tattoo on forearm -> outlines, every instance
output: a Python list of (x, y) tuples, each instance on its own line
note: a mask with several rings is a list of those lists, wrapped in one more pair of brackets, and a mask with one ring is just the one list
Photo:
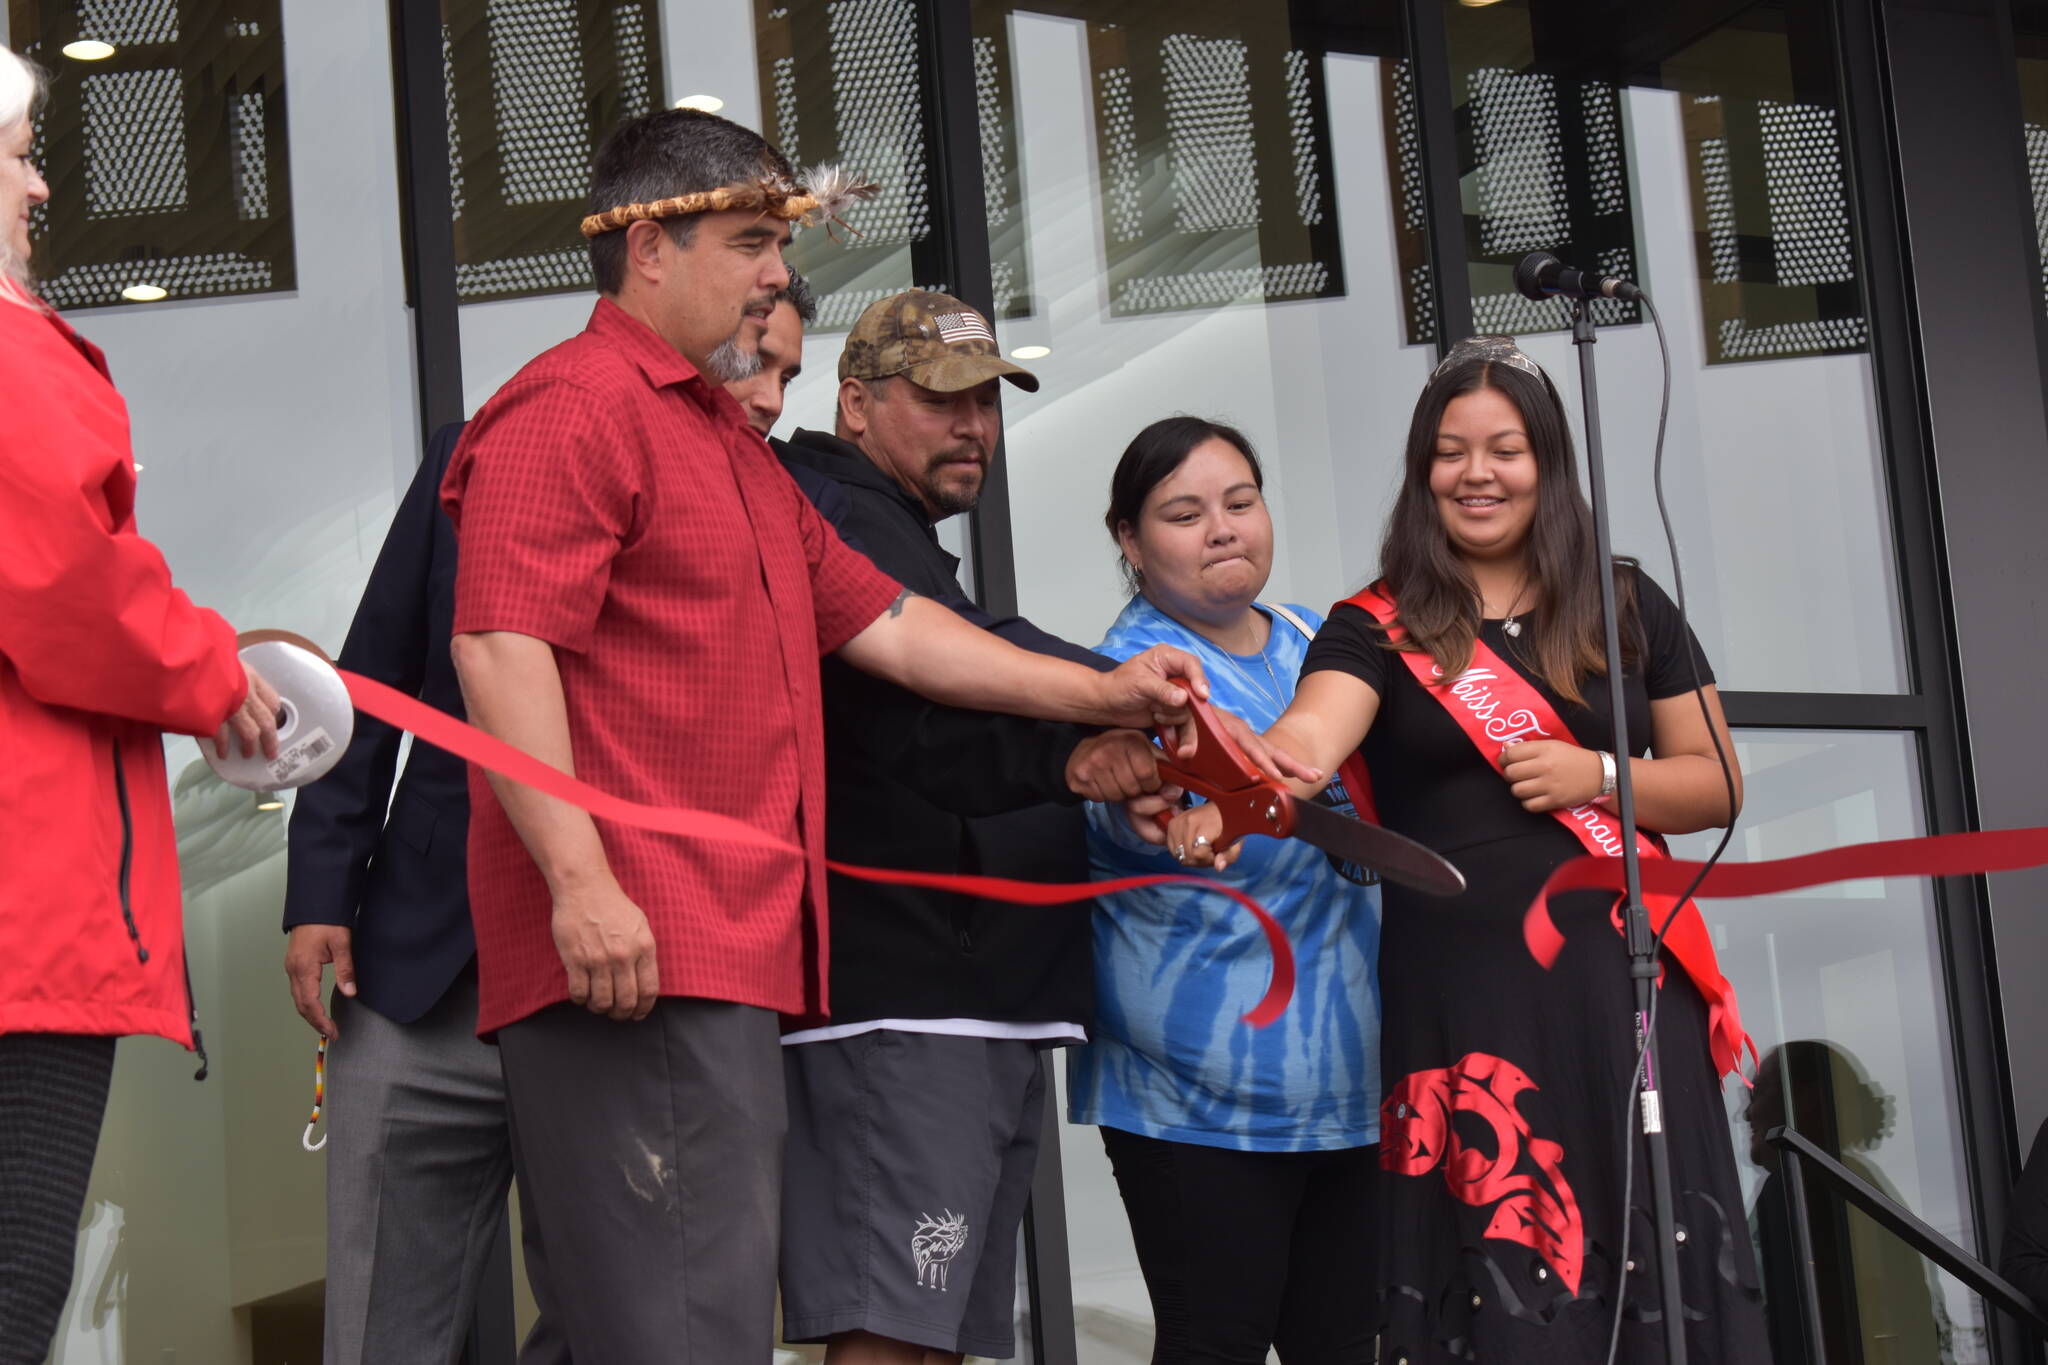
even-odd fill
[(919, 595), (907, 588), (903, 588), (889, 606), (888, 615), (893, 618), (901, 616), (908, 600)]

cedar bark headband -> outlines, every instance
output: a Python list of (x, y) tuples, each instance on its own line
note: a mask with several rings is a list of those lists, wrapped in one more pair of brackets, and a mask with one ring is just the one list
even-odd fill
[(856, 180), (851, 173), (838, 166), (820, 166), (807, 173), (803, 186), (777, 175), (663, 199), (618, 206), (584, 218), (579, 228), (586, 239), (626, 227), (635, 222), (738, 209), (756, 209), (766, 216), (811, 226), (841, 221), (839, 215), (856, 201), (874, 196), (877, 186)]

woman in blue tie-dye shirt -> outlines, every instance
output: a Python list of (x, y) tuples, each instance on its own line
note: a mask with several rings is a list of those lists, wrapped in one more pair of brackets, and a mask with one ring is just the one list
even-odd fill
[[(1240, 1018), (1265, 991), (1272, 963), (1256, 924), (1225, 899), (1173, 885), (1102, 897), (1094, 923), (1098, 1015), (1090, 1044), (1069, 1054), (1070, 1119), (1100, 1126), (1130, 1220), (1158, 1329), (1154, 1365), (1183, 1361), (1263, 1362), (1274, 1345), (1284, 1360), (1336, 1365), (1371, 1362), (1377, 1313), (1371, 1296), (1379, 1101), (1378, 890), (1345, 876), (1320, 850), (1297, 840), (1251, 839), (1221, 877), (1258, 898), (1286, 927), (1299, 961), (1293, 1006), (1272, 1026), (1254, 1030)], [(1109, 524), (1135, 592), (1098, 649), (1119, 660), (1166, 641), (1198, 654), (1210, 678), (1213, 702), (1263, 730), (1287, 709), (1310, 635), (1321, 619), (1309, 611), (1257, 603), (1270, 571), (1274, 537), (1256, 454), (1239, 431), (1194, 417), (1172, 417), (1145, 428), (1125, 451), (1113, 478)], [(1101, 878), (1180, 870), (1163, 849), (1138, 837), (1118, 806), (1089, 808), (1093, 872)]]

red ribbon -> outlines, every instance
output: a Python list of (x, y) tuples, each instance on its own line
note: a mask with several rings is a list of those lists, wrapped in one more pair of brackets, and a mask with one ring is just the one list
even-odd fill
[[(1741, 898), (1776, 894), (1838, 882), (1889, 876), (1923, 877), (1964, 876), (2021, 870), (2048, 864), (2048, 826), (1878, 841), (1760, 862), (1716, 864), (1697, 889), (1700, 897)], [(1525, 914), (1524, 938), (1534, 959), (1549, 968), (1565, 942), (1550, 916), (1549, 901), (1553, 894), (1581, 889), (1624, 890), (1624, 870), (1618, 860), (1585, 856), (1568, 861), (1554, 869)], [(1685, 891), (1705, 863), (1661, 858), (1640, 864), (1642, 890), (1670, 896)]]
[[(360, 710), (470, 762), (615, 823), (682, 836), (777, 850), (801, 858), (803, 850), (744, 822), (711, 812), (644, 805), (609, 794), (413, 697), (367, 677), (340, 668), (351, 699)], [(1288, 1008), (1295, 986), (1295, 964), (1288, 936), (1267, 910), (1248, 894), (1209, 878), (1190, 874), (1161, 874), (1082, 883), (1046, 883), (982, 876), (873, 868), (831, 861), (827, 864), (834, 872), (870, 882), (923, 887), (1023, 905), (1052, 906), (1150, 886), (1187, 885), (1227, 896), (1256, 917), (1272, 955), (1273, 968), (1267, 991), (1244, 1019), (1256, 1028), (1270, 1024)]]

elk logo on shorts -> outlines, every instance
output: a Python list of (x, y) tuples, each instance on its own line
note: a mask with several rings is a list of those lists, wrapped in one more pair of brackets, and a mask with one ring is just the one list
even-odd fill
[(965, 1218), (946, 1209), (938, 1220), (921, 1213), (910, 1242), (919, 1285), (945, 1291), (949, 1264), (965, 1246), (969, 1233)]

